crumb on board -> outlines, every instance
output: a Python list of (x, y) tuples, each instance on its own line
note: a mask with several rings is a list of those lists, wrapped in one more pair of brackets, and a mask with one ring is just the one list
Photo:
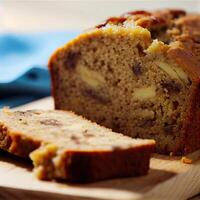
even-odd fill
[(5, 106), (6, 107), (3, 107), (2, 111), (6, 114), (11, 114), (11, 111), (9, 107)]
[(181, 162), (185, 164), (192, 164), (193, 162), (193, 160), (184, 156), (181, 158)]

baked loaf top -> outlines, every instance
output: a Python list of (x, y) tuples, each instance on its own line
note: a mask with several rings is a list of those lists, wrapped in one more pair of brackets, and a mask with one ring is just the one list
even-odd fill
[[(12, 112), (9, 110), (0, 111), (0, 148), (17, 155), (27, 157), (31, 153), (30, 158), (32, 159), (35, 166), (35, 171), (39, 178), (44, 179), (49, 179), (56, 178), (65, 179), (73, 181), (90, 181), (126, 175), (140, 174), (145, 174), (148, 169), (148, 165), (150, 154), (154, 146), (154, 141), (152, 140), (132, 139), (126, 136), (112, 132), (112, 131), (82, 118), (70, 112), (58, 111), (48, 111), (32, 110), (23, 112), (19, 111)], [(106, 166), (99, 162), (104, 160), (110, 167), (118, 167), (114, 174), (109, 172), (96, 174), (95, 170), (107, 171)], [(132, 171), (130, 170), (139, 167), (131, 166), (135, 155), (137, 161), (145, 166), (138, 169)], [(130, 161), (124, 161), (125, 158), (129, 159), (130, 156)], [(119, 163), (119, 167), (113, 165)], [(128, 163), (127, 172), (126, 169), (126, 163)], [(124, 158), (120, 158), (123, 154)], [(144, 160), (144, 164), (142, 164), (142, 160)], [(100, 165), (96, 168), (94, 167)]]
[[(140, 45), (141, 45), (141, 49), (147, 49), (154, 40), (162, 41), (166, 46), (161, 50), (159, 45), (157, 49), (155, 47), (154, 51), (165, 51), (166, 56), (175, 61), (179, 65), (181, 65), (184, 70), (189, 73), (190, 78), (195, 81), (199, 82), (200, 72), (200, 15), (198, 14), (187, 14), (185, 10), (169, 9), (165, 9), (161, 10), (155, 11), (150, 12), (142, 10), (135, 11), (124, 13), (123, 15), (115, 17), (110, 17), (104, 22), (94, 27), (87, 30), (82, 34), (78, 37), (66, 44), (65, 48), (69, 48), (85, 38), (89, 37), (94, 34), (99, 35), (102, 30), (104, 34), (113, 34), (121, 31), (120, 34), (124, 35), (126, 31), (120, 28), (124, 28), (131, 33), (133, 37), (137, 36), (141, 33), (141, 38), (137, 38), (143, 40)], [(53, 64), (54, 60), (59, 51), (62, 51), (62, 47), (53, 54), (49, 62), (50, 71)], [(72, 54), (74, 55), (70, 55), (71, 60), (71, 64), (74, 65), (79, 55)], [(149, 32), (145, 31), (146, 28)]]
[(106, 27), (114, 25), (118, 26), (127, 27), (127, 28), (137, 26), (142, 27), (148, 29), (151, 33), (151, 39), (158, 39), (166, 44), (170, 44), (169, 48), (166, 53), (168, 57), (174, 60), (186, 70), (190, 75), (191, 79), (199, 82), (200, 72), (200, 24), (200, 14), (187, 14), (184, 10), (170, 9), (165, 9), (152, 12), (143, 11), (143, 10), (124, 13), (122, 16), (116, 17), (112, 17), (108, 19), (103, 23), (96, 26), (96, 28), (101, 28)]

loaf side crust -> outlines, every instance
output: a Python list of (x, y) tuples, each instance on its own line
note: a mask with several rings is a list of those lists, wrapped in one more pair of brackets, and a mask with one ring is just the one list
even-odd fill
[(7, 125), (0, 121), (0, 148), (13, 154), (24, 158), (28, 158), (30, 153), (31, 152), (36, 149), (41, 145), (41, 141), (39, 140), (37, 140), (27, 136), (24, 136), (23, 133), (14, 131), (9, 129), (9, 128)]
[(146, 175), (148, 173), (150, 161), (151, 152), (153, 152), (156, 144), (152, 143), (142, 146), (134, 148), (124, 149), (117, 149), (113, 151), (103, 151), (99, 150), (93, 151), (65, 151), (62, 155), (60, 159), (56, 157), (56, 147), (51, 145), (46, 147), (42, 147), (32, 152), (30, 156), (35, 166), (34, 171), (36, 175), (39, 179), (46, 180), (56, 179), (59, 180), (66, 180), (70, 182), (75, 182), (84, 183), (91, 182), (113, 178), (127, 177), (138, 176)]

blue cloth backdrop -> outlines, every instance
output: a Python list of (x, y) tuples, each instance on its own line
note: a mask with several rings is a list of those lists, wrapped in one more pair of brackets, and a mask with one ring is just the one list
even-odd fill
[(0, 108), (4, 106), (14, 107), (46, 96), (50, 95), (50, 82), (49, 75), (47, 67), (48, 59), (55, 49), (61, 46), (76, 36), (79, 32), (69, 31), (64, 31), (62, 32), (56, 32), (34, 33), (23, 34), (19, 33), (8, 33), (0, 34)]

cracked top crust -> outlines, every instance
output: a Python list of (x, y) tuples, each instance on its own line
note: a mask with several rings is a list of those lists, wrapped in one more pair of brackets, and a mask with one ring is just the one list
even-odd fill
[(96, 28), (100, 29), (104, 27), (115, 25), (125, 27), (132, 27), (139, 26), (147, 29), (150, 31), (152, 39), (157, 39), (163, 42), (167, 45), (169, 45), (169, 48), (167, 52), (168, 57), (174, 60), (178, 65), (182, 66), (184, 70), (188, 72), (189, 76), (195, 81), (199, 82), (200, 76), (200, 14), (189, 14), (185, 12), (187, 11), (176, 9), (165, 9), (152, 12), (141, 10), (128, 12), (118, 17), (113, 17), (109, 18), (103, 23), (96, 26)]
[[(127, 34), (132, 36), (130, 37), (140, 37), (140, 44), (144, 50), (148, 50), (148, 48), (155, 39), (164, 43), (163, 45), (166, 56), (174, 61), (185, 70), (188, 75), (193, 82), (200, 82), (200, 25), (200, 14), (189, 14), (185, 12), (187, 11), (176, 9), (165, 9), (152, 12), (141, 10), (128, 12), (116, 17), (110, 17), (104, 22), (86, 31), (66, 45), (65, 49), (75, 44), (81, 40), (92, 37), (92, 35), (110, 34), (114, 34), (117, 32), (122, 35)], [(50, 69), (57, 53), (61, 48), (56, 51), (51, 58), (49, 64)]]

